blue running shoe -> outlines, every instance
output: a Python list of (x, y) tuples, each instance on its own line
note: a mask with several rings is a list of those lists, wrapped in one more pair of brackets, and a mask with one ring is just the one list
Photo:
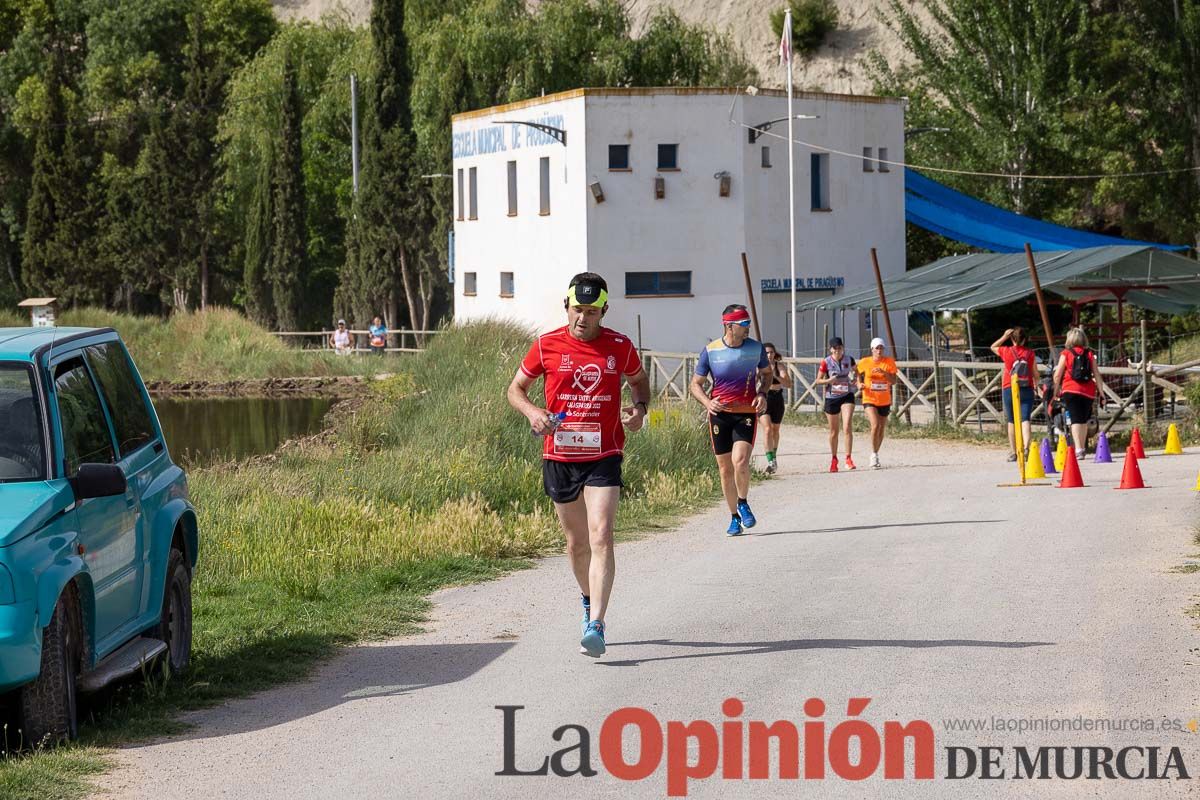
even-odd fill
[(738, 514), (741, 520), (742, 525), (747, 529), (753, 528), (756, 524), (757, 520), (746, 501), (739, 501), (737, 508)]
[(742, 534), (743, 530), (742, 524), (740, 519), (737, 515), (733, 515), (727, 530), (727, 535), (732, 537)]
[(606, 652), (605, 637), (605, 623), (599, 620), (588, 622), (580, 643), (581, 653), (593, 657), (601, 656)]

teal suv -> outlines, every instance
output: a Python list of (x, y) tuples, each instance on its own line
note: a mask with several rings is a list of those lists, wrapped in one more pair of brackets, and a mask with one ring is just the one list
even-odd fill
[(197, 559), (198, 531), (184, 472), (172, 462), (146, 389), (119, 335), (111, 329), (0, 328), (0, 689), (9, 712), (19, 715), (20, 740), (25, 747), (72, 737), (77, 733), (76, 697), (165, 658), (173, 674), (187, 669), (191, 642), (191, 577)]

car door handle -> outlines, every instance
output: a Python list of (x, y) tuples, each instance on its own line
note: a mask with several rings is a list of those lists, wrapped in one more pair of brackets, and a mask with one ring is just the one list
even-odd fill
[(156, 441), (152, 446), (155, 453), (161, 454), (164, 449), (164, 444), (160, 441)]

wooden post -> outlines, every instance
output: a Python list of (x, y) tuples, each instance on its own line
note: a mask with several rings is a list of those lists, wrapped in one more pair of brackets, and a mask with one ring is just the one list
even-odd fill
[(1144, 314), (1140, 324), (1141, 348), (1141, 363), (1143, 398), (1143, 411), (1147, 426), (1152, 426), (1155, 416), (1153, 405), (1153, 389), (1150, 377), (1148, 352), (1147, 347), (1147, 326)]
[(761, 342), (762, 338), (751, 279), (748, 264), (746, 253), (742, 251), (741, 258), (751, 314), (755, 330), (756, 339)]
[(934, 366), (933, 376), (935, 401), (934, 405), (935, 421), (940, 425), (943, 416), (939, 360), (938, 355), (939, 336), (940, 330), (937, 321), (937, 310), (932, 311), (931, 347)]
[[(898, 342), (893, 331), (878, 261), (876, 248), (872, 247), (870, 253), (886, 330), (890, 347), (893, 352), (893, 359), (899, 360)], [(898, 381), (893, 386), (893, 391), (896, 396), (897, 406), (902, 405), (902, 383)]]
[(1025, 245), (1025, 251), (1030, 272), (1049, 349), (1049, 363), (1056, 362), (1056, 355), (1054, 341), (1046, 305), (1033, 254), (1028, 241)]

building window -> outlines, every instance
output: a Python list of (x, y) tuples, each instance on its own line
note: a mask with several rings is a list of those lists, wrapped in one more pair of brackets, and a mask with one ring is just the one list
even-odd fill
[(509, 298), (514, 296), (514, 272), (500, 272), (500, 297)]
[(550, 214), (550, 161), (549, 157), (541, 157), (539, 163), (540, 185), (540, 207), (539, 214), (544, 216)]
[(890, 172), (888, 161), (888, 148), (881, 147), (878, 151), (878, 172)]
[(862, 172), (874, 172), (873, 159), (873, 148), (869, 147), (863, 147)]
[(691, 271), (661, 271), (657, 272), (625, 272), (625, 295), (630, 296), (645, 295), (668, 296), (691, 296)]
[(771, 168), (771, 163), (770, 146), (761, 146), (761, 166), (764, 168)]
[(507, 168), (508, 200), (508, 216), (517, 216), (517, 161), (507, 161)]
[(657, 149), (658, 151), (657, 168), (660, 170), (678, 170), (678, 144), (659, 144)]
[(464, 220), (465, 212), (464, 179), (464, 170), (460, 167), (457, 171), (457, 211), (456, 216), (458, 221)]
[(609, 170), (627, 171), (631, 169), (629, 159), (629, 152), (630, 146), (627, 144), (611, 144), (608, 146), (609, 160)]
[(477, 293), (477, 272), (465, 272), (463, 275), (463, 292), (465, 296), (475, 296)]
[(829, 194), (829, 153), (812, 153), (810, 162), (811, 174), (811, 211), (827, 211), (831, 210)]
[(477, 220), (478, 203), (477, 190), (477, 167), (470, 167), (468, 175), (469, 191), (469, 211), (468, 220)]

